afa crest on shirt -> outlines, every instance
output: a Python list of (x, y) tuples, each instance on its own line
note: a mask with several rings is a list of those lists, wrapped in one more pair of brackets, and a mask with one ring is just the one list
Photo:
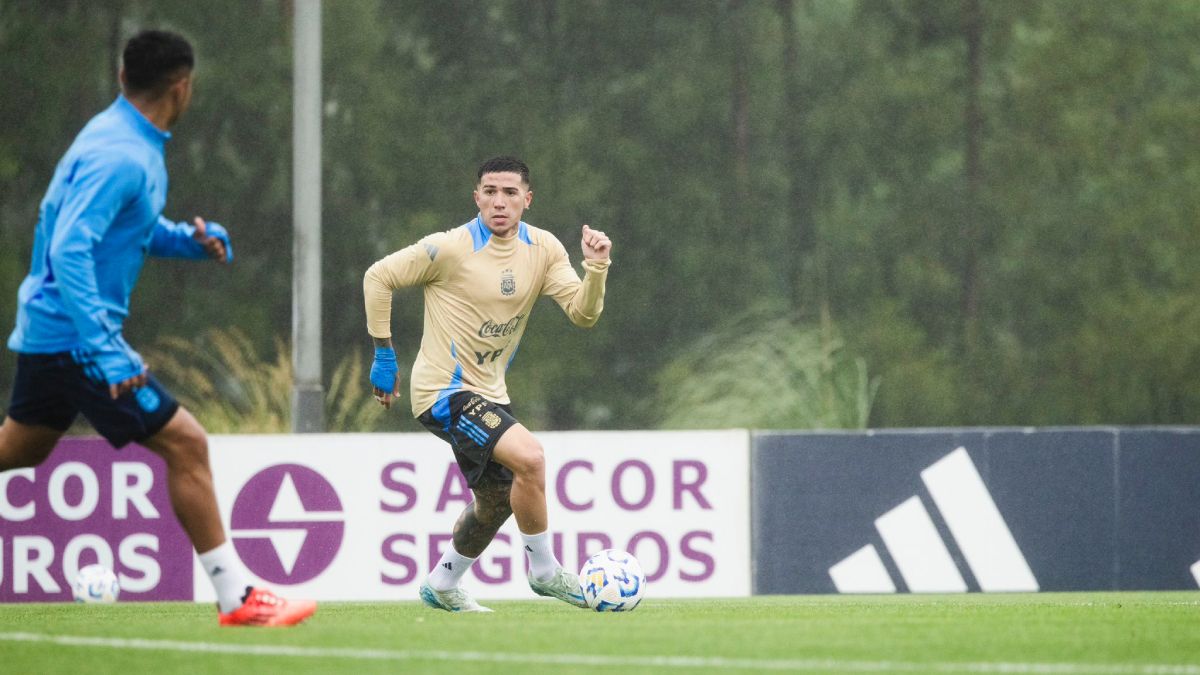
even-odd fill
[(500, 288), (502, 295), (510, 296), (514, 294), (516, 290), (515, 277), (511, 269), (505, 269), (502, 273), (501, 283)]

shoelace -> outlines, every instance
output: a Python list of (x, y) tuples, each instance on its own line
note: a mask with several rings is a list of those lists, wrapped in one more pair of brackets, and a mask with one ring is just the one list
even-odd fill
[(456, 588), (446, 592), (446, 596), (448, 600), (452, 605), (462, 607), (470, 606), (472, 604), (466, 595), (466, 593), (459, 588)]
[(282, 604), (280, 599), (272, 593), (265, 591), (260, 591), (255, 594), (253, 599), (257, 604), (273, 606), (277, 606)]

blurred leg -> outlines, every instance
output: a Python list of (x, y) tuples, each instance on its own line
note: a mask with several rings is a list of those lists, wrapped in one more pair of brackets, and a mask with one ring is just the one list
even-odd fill
[(38, 466), (47, 458), (64, 432), (49, 427), (23, 424), (7, 417), (0, 427), (0, 471), (18, 468)]
[(165, 427), (141, 443), (166, 460), (168, 489), (174, 512), (197, 552), (203, 553), (213, 549), (225, 542), (225, 533), (221, 522), (209, 464), (207, 439), (201, 424), (185, 409), (181, 406)]

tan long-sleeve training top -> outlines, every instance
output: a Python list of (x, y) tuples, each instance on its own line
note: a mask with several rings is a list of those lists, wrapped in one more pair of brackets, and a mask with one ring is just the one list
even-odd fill
[(497, 403), (510, 403), (504, 375), (516, 353), (535, 301), (541, 295), (550, 296), (560, 305), (572, 323), (582, 327), (594, 326), (602, 311), (609, 260), (583, 260), (585, 274), (582, 281), (572, 266), (564, 247), (552, 233), (520, 222), (516, 236), (505, 239), (493, 236), (480, 218), (448, 231), (433, 234), (374, 263), (364, 275), (364, 295), (369, 335), (378, 338), (391, 338), (392, 291), (401, 287), (424, 286), (424, 327), (420, 351), (413, 364), (410, 381), (412, 411), (416, 417), (459, 389), (474, 391)]

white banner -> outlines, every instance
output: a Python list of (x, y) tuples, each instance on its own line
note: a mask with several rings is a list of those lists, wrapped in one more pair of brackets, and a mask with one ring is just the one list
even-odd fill
[[(421, 582), (450, 539), (453, 523), (472, 497), (446, 443), (429, 434), (234, 435), (210, 437), (210, 454), (221, 512), (237, 552), (253, 576), (286, 596), (330, 600), (415, 600)], [(628, 550), (638, 558), (648, 578), (650, 597), (721, 597), (750, 595), (749, 433), (743, 430), (708, 432), (549, 432), (536, 434), (546, 449), (549, 512), (556, 553), (564, 566), (577, 571), (589, 555), (608, 547)], [(534, 598), (525, 578), (525, 559), (515, 521), (511, 518), (469, 573), (463, 585), (478, 598)], [(216, 596), (199, 565), (194, 565), (196, 600), (213, 601)]]

